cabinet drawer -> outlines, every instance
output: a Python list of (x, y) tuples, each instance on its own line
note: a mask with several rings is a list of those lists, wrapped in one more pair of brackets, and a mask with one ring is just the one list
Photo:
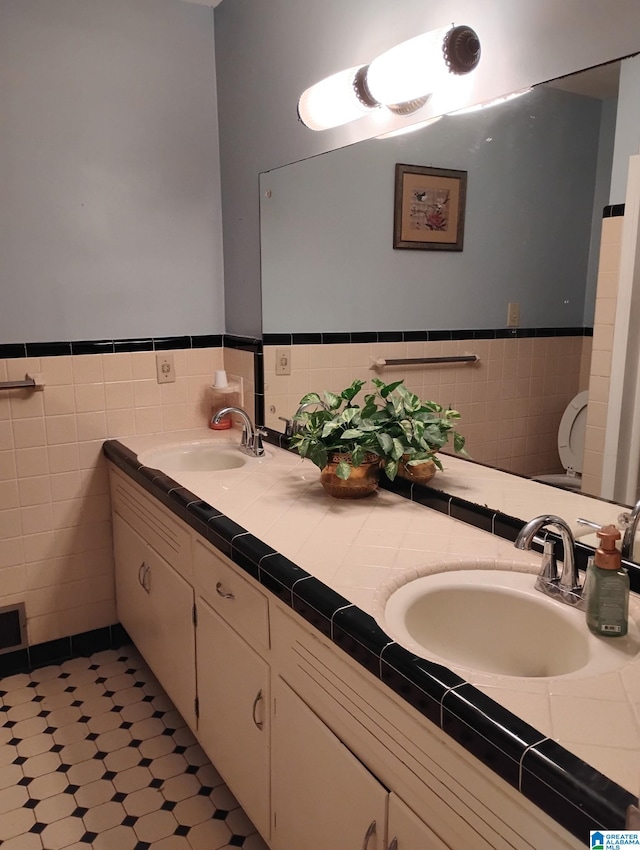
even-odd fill
[(228, 565), (218, 553), (197, 539), (194, 543), (193, 561), (196, 592), (235, 630), (252, 645), (258, 644), (267, 650), (270, 646), (268, 604), (266, 596), (238, 573), (235, 567)]
[(168, 510), (147, 494), (137, 485), (124, 477), (111, 467), (111, 491), (113, 512), (122, 517), (143, 539), (147, 543), (167, 561), (188, 581), (192, 581), (191, 544), (191, 536), (189, 530), (181, 525)]

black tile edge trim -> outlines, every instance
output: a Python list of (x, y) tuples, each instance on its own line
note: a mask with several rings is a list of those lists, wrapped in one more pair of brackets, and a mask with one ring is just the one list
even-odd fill
[[(333, 620), (339, 611), (355, 606), (337, 592), (328, 587), (316, 578), (308, 575), (301, 570), (307, 578), (297, 581), (292, 588), (292, 598), (291, 607), (302, 617), (327, 637), (332, 639), (333, 631)], [(267, 565), (271, 559), (267, 559)]]
[(624, 830), (627, 810), (630, 805), (637, 805), (637, 799), (633, 795), (551, 740), (545, 740), (527, 751), (522, 761), (520, 791), (530, 800), (546, 812), (575, 836), (587, 843), (590, 830), (600, 829), (613, 830)]
[(87, 655), (110, 648), (117, 648), (124, 644), (129, 643), (130, 639), (123, 627), (118, 623), (79, 634), (35, 645), (22, 649), (0, 655), (0, 678), (18, 673), (27, 673), (42, 666), (61, 662), (73, 658)]
[(259, 567), (261, 560), (276, 554), (276, 550), (264, 543), (249, 532), (244, 532), (233, 538), (231, 542), (231, 557), (234, 562), (257, 580), (259, 580)]
[(464, 684), (447, 692), (442, 700), (442, 729), (468, 751), (515, 788), (520, 789), (520, 764), (528, 748), (543, 741), (545, 736), (471, 685)]
[(590, 336), (593, 332), (592, 328), (570, 326), (572, 327), (492, 328), (460, 329), (387, 331), (323, 332), (295, 332), (265, 333), (261, 339), (264, 346), (307, 344), (331, 345), (336, 344), (363, 344), (381, 342), (443, 341), (460, 340), (473, 340), (567, 336)]
[(241, 336), (230, 334), (225, 334), (223, 338), (224, 347), (253, 352), (258, 353), (262, 351), (263, 341), (259, 338)]
[(602, 217), (604, 218), (613, 217), (624, 216), (625, 212), (625, 203), (620, 204), (608, 205), (603, 208), (603, 212)]
[(332, 639), (334, 643), (360, 664), (380, 679), (381, 655), (385, 647), (389, 645), (391, 639), (380, 627), (372, 616), (353, 605), (337, 611), (332, 618)]
[(63, 356), (72, 354), (71, 342), (33, 342), (31, 343), (26, 343), (26, 349), (27, 357)]
[(441, 704), (444, 696), (451, 688), (466, 684), (458, 675), (444, 667), (416, 656), (396, 643), (389, 643), (381, 652), (379, 677), (387, 686), (440, 728), (441, 724)]
[(71, 353), (74, 355), (88, 355), (114, 353), (115, 349), (115, 342), (112, 340), (102, 340), (98, 341), (71, 341)]
[(218, 348), (223, 346), (223, 334), (214, 334), (212, 335), (201, 335), (191, 336), (191, 344), (193, 349), (208, 348)]
[(0, 344), (0, 358), (5, 359), (23, 358), (27, 356), (25, 343), (9, 343), (7, 344)]
[(452, 496), (449, 509), (449, 516), (454, 519), (460, 520), (481, 530), (492, 533), (494, 528), (494, 523), (496, 512), (483, 506), (472, 503), (455, 496)]

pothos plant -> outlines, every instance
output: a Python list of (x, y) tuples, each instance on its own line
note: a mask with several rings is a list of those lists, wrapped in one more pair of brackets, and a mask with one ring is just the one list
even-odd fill
[(365, 394), (362, 406), (354, 400), (366, 383), (362, 380), (354, 380), (350, 386), (340, 392), (309, 393), (300, 400), (300, 408), (317, 405), (316, 410), (302, 410), (294, 416), (295, 429), (290, 441), (290, 447), (322, 469), (327, 466), (330, 455), (337, 453), (345, 455), (336, 468), (336, 475), (345, 481), (350, 476), (352, 467), (359, 467), (369, 455), (377, 455), (388, 479), (393, 480), (396, 476), (400, 463), (413, 466), (431, 461), (442, 470), (442, 464), (436, 453), (451, 440), (455, 452), (464, 454), (465, 438), (455, 430), (454, 424), (461, 418), (458, 412), (432, 401), (423, 401), (405, 387), (402, 380), (387, 384), (378, 379), (372, 379), (375, 391)]

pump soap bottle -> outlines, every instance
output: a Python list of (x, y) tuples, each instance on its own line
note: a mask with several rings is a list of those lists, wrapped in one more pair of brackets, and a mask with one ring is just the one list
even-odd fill
[(593, 556), (589, 558), (585, 583), (586, 605), (586, 618), (588, 627), (595, 635), (609, 637), (621, 637), (627, 634), (628, 624), (628, 613), (630, 581), (627, 571), (621, 567), (621, 556), (615, 542), (622, 536), (615, 525), (606, 525), (596, 532), (601, 544)]

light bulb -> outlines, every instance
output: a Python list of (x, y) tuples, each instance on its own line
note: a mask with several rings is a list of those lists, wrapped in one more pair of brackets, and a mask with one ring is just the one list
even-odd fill
[(369, 98), (362, 88), (363, 72), (367, 66), (358, 66), (336, 73), (315, 84), (303, 92), (298, 103), (298, 112), (300, 119), (308, 128), (317, 131), (333, 128), (357, 119), (371, 112), (378, 104)]

